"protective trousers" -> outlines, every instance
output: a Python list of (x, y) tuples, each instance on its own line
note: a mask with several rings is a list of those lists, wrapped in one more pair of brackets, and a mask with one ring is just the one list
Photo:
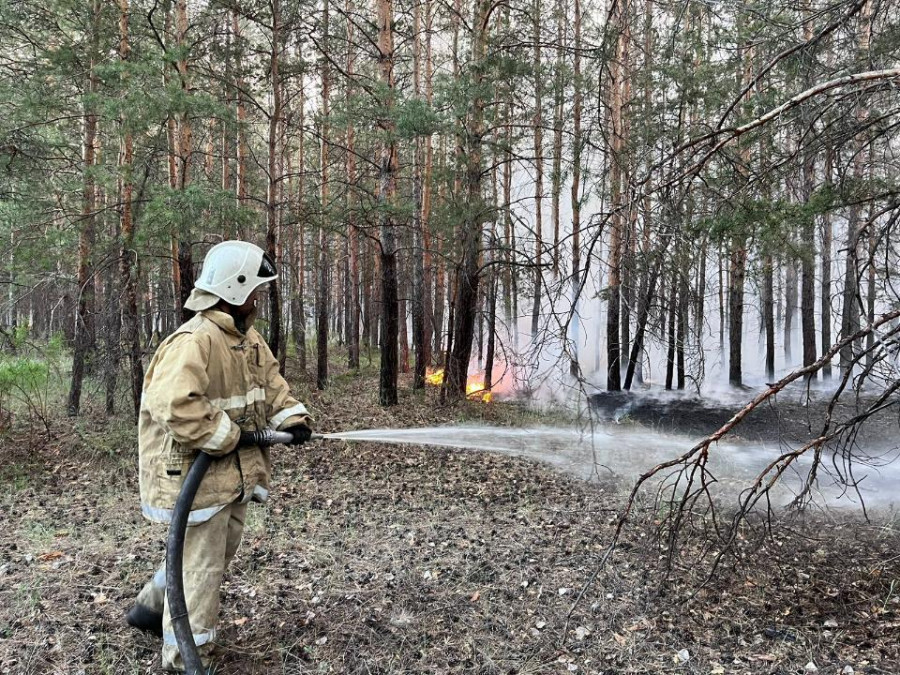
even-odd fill
[[(220, 588), (224, 573), (237, 550), (242, 535), (248, 504), (236, 502), (225, 507), (210, 519), (202, 523), (188, 526), (185, 537), (183, 560), (184, 588), (192, 632), (203, 661), (207, 664), (216, 634), (216, 627), (220, 605)], [(184, 666), (176, 642), (171, 620), (168, 600), (165, 596), (165, 561), (137, 596), (137, 603), (163, 613), (163, 634), (162, 667), (170, 671), (184, 671)]]

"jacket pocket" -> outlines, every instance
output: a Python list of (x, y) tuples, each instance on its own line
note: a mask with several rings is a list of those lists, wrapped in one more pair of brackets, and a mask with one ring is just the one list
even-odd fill
[(190, 465), (196, 455), (196, 451), (187, 450), (168, 433), (164, 437), (163, 447), (160, 456), (159, 474), (168, 478), (180, 477), (186, 475)]

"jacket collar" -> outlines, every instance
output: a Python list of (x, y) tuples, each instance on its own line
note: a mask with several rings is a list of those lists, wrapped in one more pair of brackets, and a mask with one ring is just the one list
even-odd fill
[(230, 314), (214, 309), (210, 309), (199, 312), (203, 317), (211, 321), (225, 332), (240, 338), (246, 337), (246, 335), (238, 330), (236, 326), (233, 318)]

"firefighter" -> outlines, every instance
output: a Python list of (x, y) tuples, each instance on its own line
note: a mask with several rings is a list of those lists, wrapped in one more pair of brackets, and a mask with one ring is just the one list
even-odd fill
[[(236, 552), (242, 534), (248, 503), (267, 501), (271, 468), (268, 450), (260, 447), (237, 447), (240, 433), (268, 428), (291, 433), (294, 446), (309, 441), (311, 419), (304, 405), (291, 397), (288, 385), (279, 372), (279, 365), (260, 334), (253, 328), (259, 287), (277, 278), (275, 264), (261, 248), (247, 242), (227, 241), (214, 246), (205, 257), (200, 274), (185, 307), (198, 313), (161, 343), (145, 375), (139, 421), (139, 471), (142, 513), (148, 520), (168, 524), (183, 481), (194, 458), (202, 451), (216, 457), (201, 484), (190, 511), (184, 546), (184, 586), (192, 633), (205, 664), (209, 663), (219, 610), (220, 587), (224, 572)], [(127, 617), (128, 624), (163, 637), (162, 662), (164, 670), (176, 672), (185, 670), (175, 640), (165, 593), (165, 562), (140, 592)]]

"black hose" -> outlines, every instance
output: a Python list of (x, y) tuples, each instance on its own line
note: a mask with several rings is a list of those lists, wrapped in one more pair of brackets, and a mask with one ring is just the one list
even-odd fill
[[(183, 553), (185, 536), (188, 520), (193, 502), (200, 485), (213, 460), (210, 455), (202, 452), (197, 455), (186, 476), (172, 514), (166, 548), (166, 591), (169, 604), (169, 610), (176, 642), (183, 661), (187, 675), (203, 675), (203, 667), (190, 624), (183, 583)], [(266, 430), (252, 432), (242, 432), (238, 444), (241, 447), (254, 445), (265, 446), (292, 441), (291, 433)]]
[(187, 675), (203, 675), (203, 665), (191, 630), (183, 584), (183, 552), (186, 529), (191, 507), (199, 487), (213, 459), (210, 455), (200, 452), (191, 465), (174, 508), (168, 535), (166, 553), (166, 583), (170, 614), (177, 645), (185, 666)]

